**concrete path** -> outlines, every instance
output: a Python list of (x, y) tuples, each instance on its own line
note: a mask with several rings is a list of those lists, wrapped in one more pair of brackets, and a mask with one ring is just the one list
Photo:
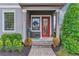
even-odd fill
[(55, 54), (52, 49), (51, 47), (32, 47), (30, 52), (29, 55), (30, 56), (55, 56)]

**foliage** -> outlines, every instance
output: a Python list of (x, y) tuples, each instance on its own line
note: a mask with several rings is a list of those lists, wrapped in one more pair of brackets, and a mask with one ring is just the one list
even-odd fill
[(11, 34), (2, 34), (1, 38), (4, 40), (7, 38), (9, 38), (11, 41), (15, 39), (21, 40), (22, 39), (22, 35), (19, 33), (15, 33)]
[(30, 47), (32, 44), (32, 39), (31, 38), (27, 38), (25, 41), (25, 43), (24, 43), (26, 47)]
[(56, 32), (54, 32), (53, 37), (56, 37)]
[(53, 46), (54, 48), (58, 46), (60, 42), (59, 38), (57, 37), (53, 37)]
[(8, 35), (7, 39), (8, 37), (11, 41), (14, 40), (16, 36), (14, 35), (16, 34), (6, 34)]
[(7, 40), (6, 38), (4, 45), (5, 43), (5, 50), (9, 51), (10, 50), (12, 49), (12, 44), (11, 40), (7, 38)]
[(62, 28), (61, 36), (62, 44), (65, 50), (70, 53), (79, 53), (79, 4), (75, 3), (77, 4), (73, 3), (75, 4), (70, 4), (65, 14), (63, 23)]
[(14, 39), (13, 42), (13, 47), (14, 49), (19, 51), (20, 53), (22, 51), (23, 47), (23, 45), (21, 40)]
[[(16, 50), (21, 51), (23, 49), (22, 40), (22, 35), (19, 33), (14, 33), (12, 34), (2, 34), (1, 39), (3, 40), (0, 40), (0, 49), (3, 47), (4, 47), (6, 51), (14, 50), (18, 49)], [(2, 46), (2, 45), (3, 45), (4, 46)]]
[(1, 39), (6, 40), (4, 39), (8, 38), (8, 35), (6, 34), (2, 34), (1, 37)]
[(3, 48), (3, 41), (4, 40), (0, 39), (0, 50), (4, 49)]
[(21, 40), (22, 39), (22, 35), (19, 33), (15, 33), (15, 39)]

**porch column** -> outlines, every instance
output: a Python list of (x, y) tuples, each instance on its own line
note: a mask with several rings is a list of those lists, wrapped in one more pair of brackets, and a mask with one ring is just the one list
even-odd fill
[(23, 9), (22, 11), (23, 15), (23, 43), (25, 41), (26, 37), (26, 18), (27, 10)]
[(57, 33), (56, 34), (58, 38), (60, 37), (60, 33), (59, 32), (60, 28), (59, 25), (59, 21), (61, 21), (60, 18), (60, 14), (59, 16), (60, 11), (58, 10), (56, 10), (56, 15), (57, 25), (56, 23), (57, 26), (56, 31)]

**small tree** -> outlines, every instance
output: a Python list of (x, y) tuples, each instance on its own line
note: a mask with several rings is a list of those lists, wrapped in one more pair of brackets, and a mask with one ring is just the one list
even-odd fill
[(79, 53), (79, 4), (75, 3), (77, 4), (70, 4), (65, 14), (64, 18), (64, 22), (63, 22), (61, 36), (62, 44), (65, 50), (70, 53)]

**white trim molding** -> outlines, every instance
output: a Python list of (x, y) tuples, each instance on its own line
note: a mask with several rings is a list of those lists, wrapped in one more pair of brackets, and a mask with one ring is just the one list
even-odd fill
[(26, 28), (26, 24), (27, 16), (27, 10), (26, 9), (22, 9), (22, 15), (23, 21), (22, 19), (23, 25), (23, 34), (22, 32), (23, 37), (22, 41), (24, 42), (27, 37), (26, 32), (27, 32)]
[(60, 15), (60, 10), (56, 10), (57, 16), (56, 15), (57, 19), (56, 18), (57, 22), (57, 29), (56, 30), (57, 34), (56, 34), (59, 39), (59, 33), (60, 35), (59, 30), (59, 23), (60, 17), (59, 19)]
[[(15, 32), (16, 30), (16, 11), (14, 10), (2, 10), (2, 31), (5, 32)], [(14, 12), (14, 30), (4, 30), (5, 25), (4, 24), (4, 19), (5, 21), (4, 16), (4, 12)]]
[(56, 12), (60, 12), (60, 9), (57, 9)]
[(31, 10), (59, 10), (59, 8), (57, 7), (26, 7), (22, 9)]
[(0, 4), (0, 8), (21, 8), (19, 4)]
[(26, 9), (22, 9), (22, 13), (23, 12), (27, 13), (27, 10)]

